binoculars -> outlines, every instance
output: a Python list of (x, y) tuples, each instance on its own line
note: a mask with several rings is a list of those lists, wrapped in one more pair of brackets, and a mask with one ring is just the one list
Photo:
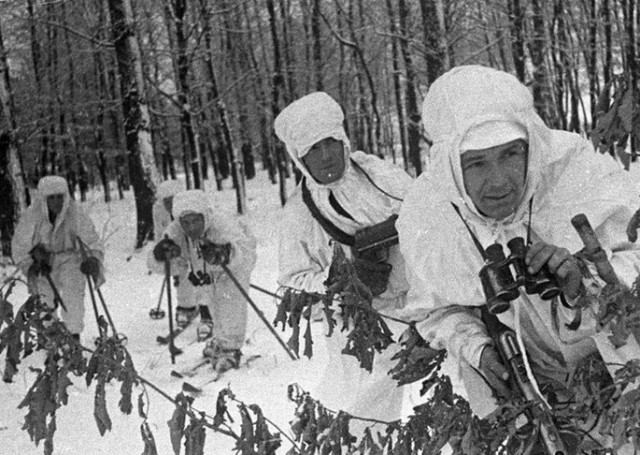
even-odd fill
[(208, 273), (204, 273), (204, 272), (200, 270), (195, 273), (191, 271), (188, 276), (188, 279), (195, 287), (208, 285), (212, 283), (211, 277)]
[(499, 314), (508, 310), (511, 302), (519, 296), (519, 287), (523, 286), (527, 295), (539, 295), (542, 300), (550, 300), (559, 295), (561, 291), (555, 276), (549, 271), (546, 265), (536, 274), (530, 274), (527, 270), (525, 259), (527, 250), (523, 237), (515, 237), (507, 243), (510, 253), (509, 257), (505, 257), (502, 245), (497, 242), (486, 249), (486, 262), (479, 274), (489, 311), (493, 314)]

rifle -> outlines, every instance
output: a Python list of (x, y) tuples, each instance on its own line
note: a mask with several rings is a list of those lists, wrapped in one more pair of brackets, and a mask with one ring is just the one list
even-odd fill
[(527, 375), (523, 354), (518, 344), (515, 332), (500, 322), (496, 316), (483, 308), (482, 316), (493, 343), (509, 373), (509, 378), (513, 392), (517, 394), (528, 404), (525, 415), (530, 422), (539, 426), (538, 438), (547, 455), (565, 455), (569, 454), (554, 422), (552, 412), (549, 406), (538, 393)]

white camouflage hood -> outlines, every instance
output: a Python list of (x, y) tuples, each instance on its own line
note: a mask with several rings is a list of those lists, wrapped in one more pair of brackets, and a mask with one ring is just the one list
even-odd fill
[[(528, 202), (540, 184), (541, 151), (550, 148), (549, 130), (534, 110), (532, 95), (514, 76), (494, 69), (478, 66), (460, 66), (442, 76), (432, 85), (423, 103), (422, 117), (426, 135), (433, 143), (430, 150), (431, 162), (429, 172), (440, 177), (443, 192), (449, 200), (459, 206), (465, 215), (477, 218), (484, 218), (477, 210), (464, 188), (460, 158), (463, 151), (470, 148), (481, 149), (503, 144), (518, 138), (526, 139), (529, 145), (529, 159), (525, 189), (521, 203), (511, 220), (519, 220), (528, 208)], [(468, 145), (470, 137), (476, 144), (475, 148)], [(481, 137), (478, 132), (490, 133)]]
[(187, 190), (179, 193), (174, 196), (172, 213), (176, 219), (178, 219), (183, 216), (190, 213), (196, 213), (204, 215), (205, 225), (204, 232), (211, 226), (212, 218), (212, 210), (207, 196), (205, 192), (201, 190)]
[(349, 167), (350, 143), (343, 127), (344, 115), (342, 108), (334, 99), (324, 92), (313, 92), (295, 101), (286, 107), (276, 118), (274, 122), (275, 134), (285, 143), (287, 152), (298, 168), (305, 176), (310, 184), (329, 187), (338, 184), (340, 180), (328, 185), (318, 185), (300, 159), (307, 154), (311, 147), (322, 139), (331, 137), (344, 143), (345, 175)]
[(70, 197), (68, 184), (66, 179), (60, 176), (44, 176), (39, 180), (37, 188), (37, 196), (34, 202), (34, 204), (40, 205), (43, 219), (49, 219), (49, 214), (47, 202), (47, 197), (56, 194), (64, 194), (64, 199), (63, 206), (60, 213), (58, 214), (54, 228), (54, 232), (64, 219), (69, 208), (70, 202)]

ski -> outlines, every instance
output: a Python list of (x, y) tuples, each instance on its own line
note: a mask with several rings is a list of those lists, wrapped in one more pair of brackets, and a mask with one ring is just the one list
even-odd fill
[[(213, 369), (207, 371), (208, 376), (202, 382), (197, 385), (191, 382), (183, 381), (182, 387), (184, 392), (195, 394), (201, 394), (205, 386), (214, 382), (217, 382), (228, 370), (224, 372), (219, 372)], [(170, 371), (172, 376), (182, 379), (194, 378), (202, 368), (207, 365), (211, 365), (210, 359), (205, 358), (192, 367), (181, 371), (174, 370)], [(245, 357), (237, 369), (240, 369), (250, 365), (255, 360), (262, 356), (258, 354)]]
[[(170, 343), (171, 339), (171, 335), (167, 334), (166, 336), (160, 335), (159, 334), (156, 338), (157, 342), (162, 345), (166, 345)], [(174, 340), (191, 325), (193, 321), (191, 322), (185, 326), (181, 327), (177, 327), (173, 332), (173, 338)]]

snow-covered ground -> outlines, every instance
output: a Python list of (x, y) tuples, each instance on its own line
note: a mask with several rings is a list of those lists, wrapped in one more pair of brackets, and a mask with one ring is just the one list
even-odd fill
[[(134, 253), (135, 215), (133, 195), (129, 192), (124, 199), (104, 204), (100, 190), (90, 193), (85, 206), (105, 241), (107, 281), (102, 290), (117, 329), (128, 336), (128, 346), (139, 374), (172, 396), (181, 391), (182, 381), (169, 375), (172, 368), (180, 368), (195, 364), (201, 356), (201, 345), (193, 341), (195, 337), (193, 331), (184, 333), (176, 343), (185, 350), (172, 367), (168, 350), (155, 342), (156, 335), (168, 333), (168, 319), (152, 320), (148, 311), (157, 305), (162, 279), (160, 275), (149, 275), (146, 266), (146, 257), (149, 247)], [(322, 323), (313, 324), (314, 355), (312, 359), (291, 360), (254, 312), (250, 308), (247, 341), (244, 351), (246, 355), (261, 354), (249, 367), (228, 372), (221, 381), (207, 386), (204, 393), (195, 400), (195, 407), (211, 415), (215, 415), (215, 400), (222, 387), (230, 386), (237, 399), (247, 404), (257, 404), (268, 418), (290, 436), (289, 423), (294, 415), (294, 404), (287, 400), (287, 385), (295, 383), (312, 393), (320, 387), (319, 380), (327, 364), (327, 348)], [(57, 412), (57, 429), (54, 439), (55, 454), (98, 454), (120, 455), (142, 453), (143, 443), (140, 434), (141, 420), (135, 410), (129, 417), (118, 410), (119, 384), (107, 387), (108, 408), (113, 424), (113, 429), (101, 438), (93, 416), (93, 387), (87, 388), (83, 378), (75, 378), (68, 404)], [(266, 172), (259, 172), (256, 178), (247, 182), (248, 211), (243, 217), (258, 239), (258, 261), (252, 276), (252, 284), (276, 292), (278, 268), (278, 225), (282, 215), (277, 186), (269, 182)], [(43, 454), (43, 446), (36, 447), (22, 427), (26, 410), (16, 409), (35, 377), (27, 366), (41, 366), (43, 358), (36, 353), (23, 363), (12, 384), (0, 383), (0, 455), (26, 454)], [(173, 404), (149, 388), (149, 421), (160, 455), (172, 453), (167, 423), (174, 409)], [(207, 190), (215, 205), (235, 214), (235, 194), (227, 180), (225, 191), (216, 192), (209, 180)], [(207, 431), (206, 453), (232, 454), (234, 442), (230, 437)], [(276, 304), (273, 298), (252, 288), (249, 294), (271, 322), (275, 316)], [(88, 309), (83, 344), (91, 346), (97, 331), (87, 296)], [(26, 299), (26, 290), (19, 285), (10, 300), (17, 305)], [(631, 171), (636, 182), (640, 182), (640, 170), (636, 165)], [(285, 453), (289, 444), (285, 437), (279, 453)], [(139, 387), (132, 395), (135, 401), (140, 391)], [(280, 334), (286, 341), (290, 332)], [(294, 187), (291, 179), (288, 188)]]
[[(139, 374), (173, 396), (181, 391), (182, 381), (170, 375), (171, 369), (185, 367), (196, 363), (201, 357), (202, 345), (194, 342), (194, 333), (185, 332), (176, 343), (186, 351), (176, 358), (176, 365), (172, 367), (168, 349), (156, 344), (156, 335), (167, 335), (168, 319), (152, 320), (148, 311), (157, 305), (163, 277), (159, 275), (149, 275), (146, 266), (146, 258), (149, 247), (134, 253), (135, 213), (133, 194), (127, 193), (124, 199), (105, 204), (99, 191), (91, 192), (85, 206), (106, 243), (106, 282), (102, 291), (117, 329), (128, 337), (128, 346)], [(326, 365), (327, 355), (322, 323), (313, 323), (314, 355), (312, 359), (291, 360), (256, 314), (250, 308), (245, 355), (261, 354), (249, 367), (228, 372), (221, 381), (208, 385), (195, 402), (195, 407), (211, 415), (215, 415), (215, 400), (220, 389), (229, 385), (239, 401), (260, 406), (266, 416), (288, 434), (295, 407), (287, 398), (287, 385), (296, 383), (306, 390), (313, 392)], [(68, 405), (61, 408), (57, 414), (57, 429), (54, 439), (55, 454), (142, 454), (143, 444), (140, 434), (141, 419), (135, 410), (130, 416), (123, 415), (116, 406), (120, 396), (118, 383), (107, 388), (108, 408), (114, 427), (101, 438), (93, 417), (93, 401), (94, 387), (87, 388), (82, 378), (75, 378)], [(258, 259), (251, 283), (271, 291), (276, 291), (278, 270), (277, 247), (278, 224), (282, 214), (277, 187), (269, 182), (266, 172), (259, 172), (256, 178), (247, 182), (248, 211), (243, 217), (258, 239)], [(26, 410), (16, 408), (36, 376), (27, 366), (41, 366), (43, 358), (36, 353), (24, 362), (12, 384), (0, 383), (0, 454), (42, 454), (43, 446), (36, 447), (22, 427)], [(160, 454), (172, 454), (167, 423), (174, 409), (173, 404), (149, 388), (149, 421)], [(230, 187), (217, 193), (211, 182), (206, 182), (208, 193), (217, 206), (235, 214), (235, 193)], [(233, 454), (233, 439), (208, 431), (205, 447), (208, 453)], [(275, 317), (276, 303), (272, 297), (251, 288), (250, 295), (270, 322)], [(97, 334), (93, 313), (87, 296), (86, 328), (81, 341), (89, 347)], [(10, 301), (20, 305), (26, 299), (26, 290), (19, 285)], [(282, 438), (284, 447), (278, 451), (285, 454), (288, 445), (286, 438)], [(291, 332), (280, 333), (285, 342)], [(135, 401), (140, 391), (139, 387), (132, 395)], [(294, 187), (291, 179), (287, 188)]]

